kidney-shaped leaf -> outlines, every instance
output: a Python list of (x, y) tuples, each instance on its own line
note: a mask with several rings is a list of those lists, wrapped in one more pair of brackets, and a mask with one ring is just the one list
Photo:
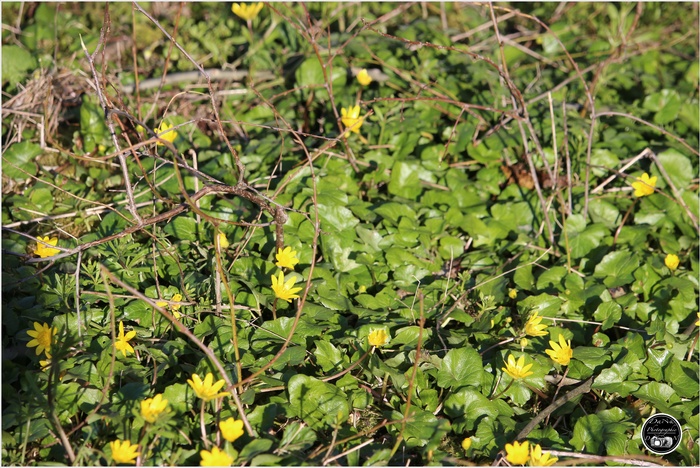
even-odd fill
[(305, 375), (298, 374), (293, 376), (288, 382), (289, 410), (289, 417), (299, 417), (313, 429), (319, 429), (347, 420), (349, 413), (348, 399), (345, 393), (335, 386)]

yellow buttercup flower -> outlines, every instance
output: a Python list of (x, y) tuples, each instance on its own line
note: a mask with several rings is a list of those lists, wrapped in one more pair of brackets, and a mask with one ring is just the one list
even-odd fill
[(51, 358), (50, 348), (54, 340), (53, 338), (57, 332), (56, 328), (51, 329), (47, 323), (40, 324), (35, 321), (33, 325), (34, 329), (26, 332), (32, 339), (27, 344), (28, 347), (36, 347), (35, 352), (37, 356), (45, 351), (46, 357)]
[(527, 335), (532, 336), (544, 336), (548, 334), (545, 330), (547, 329), (547, 325), (541, 324), (539, 323), (542, 321), (542, 317), (539, 317), (536, 311), (528, 320), (525, 325), (524, 330)]
[(518, 293), (517, 289), (511, 288), (510, 290), (509, 288), (508, 296), (512, 299), (516, 299)]
[(645, 172), (641, 177), (636, 179), (636, 181), (631, 184), (634, 189), (634, 195), (637, 197), (641, 197), (653, 194), (655, 186), (656, 186), (657, 178), (656, 176), (651, 177)]
[(116, 440), (109, 443), (112, 453), (112, 458), (115, 463), (135, 464), (135, 459), (140, 455), (140, 452), (136, 452), (138, 445), (132, 445), (129, 440), (124, 441)]
[(141, 415), (146, 421), (150, 423), (154, 423), (157, 419), (159, 415), (165, 412), (168, 404), (168, 400), (163, 399), (162, 394), (158, 394), (151, 398), (141, 401)]
[(225, 385), (225, 381), (222, 378), (215, 383), (213, 383), (213, 374), (208, 372), (203, 382), (197, 374), (192, 374), (192, 379), (187, 380), (188, 384), (192, 387), (197, 396), (207, 402), (213, 399), (230, 395), (230, 392), (217, 392)]
[(548, 452), (542, 453), (541, 445), (537, 444), (531, 448), (530, 457), (530, 466), (551, 466), (558, 461), (558, 457), (551, 457)]
[(368, 341), (370, 345), (376, 347), (380, 347), (388, 343), (390, 339), (388, 335), (384, 329), (374, 329), (376, 330), (371, 330), (368, 336)]
[(223, 436), (227, 441), (232, 442), (236, 440), (244, 434), (243, 424), (243, 420), (235, 420), (232, 416), (226, 420), (219, 423), (219, 426)]
[(276, 255), (276, 265), (280, 268), (285, 268), (294, 269), (294, 267), (299, 261), (297, 257), (297, 252), (290, 247), (287, 247), (283, 249), (285, 250), (279, 249)]
[(470, 448), (472, 444), (472, 439), (469, 437), (465, 437), (467, 438), (464, 438), (461, 444), (462, 448), (466, 451)]
[(523, 355), (516, 361), (513, 355), (511, 353), (508, 357), (505, 368), (502, 368), (509, 376), (516, 380), (524, 378), (535, 373), (529, 371), (533, 364), (525, 365), (525, 356)]
[(171, 300), (172, 304), (166, 301), (156, 301), (156, 305), (163, 308), (169, 308), (173, 311), (173, 315), (177, 320), (182, 316), (178, 311), (182, 305), (178, 303), (182, 300), (182, 295), (179, 293), (177, 293), (172, 296)]
[(573, 352), (570, 344), (570, 340), (565, 340), (563, 334), (559, 334), (559, 344), (553, 341), (549, 342), (551, 349), (546, 350), (546, 353), (550, 356), (552, 360), (562, 365), (568, 365), (572, 356)]
[[(37, 245), (33, 253), (37, 255), (41, 258), (51, 257), (59, 253), (60, 249), (53, 248), (52, 246), (56, 246), (58, 242), (58, 237), (49, 238), (48, 236), (43, 237), (39, 236), (38, 239)], [(47, 245), (45, 244), (49, 244), (50, 246)]]
[(201, 460), (200, 462), (200, 466), (210, 466), (215, 467), (230, 466), (233, 462), (233, 458), (229, 456), (226, 452), (222, 451), (217, 447), (213, 447), (211, 451), (203, 450), (200, 451)]
[(366, 69), (362, 69), (357, 75), (357, 79), (360, 84), (364, 86), (365, 86), (369, 85), (372, 81), (372, 79)]
[(122, 320), (119, 323), (119, 333), (115, 342), (115, 347), (117, 350), (122, 352), (124, 357), (126, 357), (128, 353), (134, 353), (134, 349), (128, 341), (132, 339), (136, 336), (136, 331), (132, 330), (126, 334), (124, 332), (124, 326)]
[[(159, 138), (168, 142), (171, 143), (175, 140), (177, 136), (177, 132), (175, 130), (171, 130), (173, 125), (170, 125), (164, 121), (162, 121), (158, 128), (155, 131)], [(165, 146), (162, 142), (157, 142), (157, 146)]]
[(530, 458), (529, 447), (529, 443), (530, 442), (526, 441), (521, 444), (515, 440), (512, 444), (505, 444), (506, 460), (511, 463), (515, 465), (524, 465)]
[(228, 248), (230, 244), (226, 236), (223, 232), (219, 232), (218, 237), (219, 244), (221, 248), (222, 249), (226, 249)]
[(254, 4), (248, 3), (233, 3), (231, 10), (234, 14), (247, 21), (250, 21), (256, 18), (264, 6), (262, 2), (259, 2)]
[(345, 127), (352, 132), (359, 134), (360, 133), (360, 129), (363, 123), (363, 119), (360, 115), (360, 105), (353, 106), (349, 109), (341, 108), (342, 122)]
[(285, 283), (284, 275), (281, 270), (276, 278), (273, 274), (271, 277), (272, 283), (272, 288), (277, 298), (284, 300), (291, 303), (291, 300), (300, 297), (295, 293), (303, 289), (300, 287), (294, 288), (295, 280), (294, 276)]
[(679, 265), (679, 258), (677, 255), (673, 254), (669, 254), (665, 257), (664, 262), (667, 267), (668, 267), (670, 271), (675, 271)]

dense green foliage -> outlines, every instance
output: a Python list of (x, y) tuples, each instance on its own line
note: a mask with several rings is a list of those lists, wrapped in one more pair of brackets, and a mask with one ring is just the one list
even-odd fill
[[(663, 460), (674, 465), (698, 465), (698, 130), (698, 6), (687, 4), (524, 4), (506, 5), (361, 3), (269, 4), (250, 22), (233, 15), (230, 3), (151, 3), (23, 4), (2, 2), (3, 133), (2, 464), (113, 464), (116, 440), (139, 444), (139, 465), (199, 465), (202, 450), (218, 446), (240, 465), (422, 465), (491, 464), (516, 439), (591, 465), (655, 460), (642, 444), (640, 433), (644, 419), (659, 411), (676, 417), (683, 428), (683, 442)], [(233, 395), (203, 401), (187, 381), (210, 373)], [(141, 403), (161, 393), (169, 409), (150, 423)], [(245, 422), (244, 435), (225, 442), (218, 424), (232, 417)], [(283, 269), (276, 265), (280, 246), (297, 251), (299, 263)], [(523, 379), (505, 371), (509, 357), (524, 358)], [(157, 143), (152, 131), (173, 124), (177, 137)], [(47, 353), (41, 349), (44, 323), (58, 331)], [(374, 81), (362, 86), (355, 75), (365, 68)], [(342, 119), (358, 104), (360, 122)], [(653, 188), (638, 181), (645, 173), (655, 180)], [(211, 85), (197, 71), (198, 65), (210, 71)], [(549, 414), (547, 408), (561, 398), (570, 399)], [(39, 242), (57, 237), (56, 251)]]

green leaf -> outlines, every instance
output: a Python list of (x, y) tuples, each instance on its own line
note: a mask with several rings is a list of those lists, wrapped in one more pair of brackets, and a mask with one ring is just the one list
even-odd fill
[(43, 152), (40, 146), (28, 141), (12, 144), (3, 154), (3, 163), (2, 168), (3, 174), (14, 179), (24, 180), (30, 176), (37, 174), (37, 167), (33, 160)]
[(693, 178), (696, 171), (694, 170), (689, 158), (678, 151), (674, 149), (668, 149), (657, 156), (659, 162), (662, 166), (675, 186), (679, 190), (685, 190), (688, 186)]
[(669, 123), (676, 119), (680, 110), (682, 100), (679, 95), (675, 90), (664, 89), (659, 92), (654, 93), (646, 97), (643, 106), (644, 108), (655, 112), (654, 119), (654, 123), (661, 125)]
[(318, 429), (344, 422), (349, 416), (349, 406), (346, 394), (335, 386), (305, 375), (297, 374), (289, 380), (287, 388), (289, 403), (288, 411), (290, 417), (299, 417), (313, 429)]
[(321, 218), (323, 231), (338, 232), (348, 230), (353, 228), (360, 223), (359, 221), (348, 208), (340, 205), (327, 205), (318, 203), (318, 209), (319, 215)]
[(437, 378), (437, 385), (442, 388), (450, 387), (453, 389), (464, 386), (472, 386), (479, 387), (481, 384), (481, 375), (483, 371), (483, 365), (481, 357), (473, 348), (469, 347), (450, 350), (442, 361)]
[(2, 82), (4, 87), (5, 83), (9, 83), (8, 91), (13, 91), (17, 88), (17, 84), (22, 82), (29, 72), (37, 67), (37, 62), (30, 52), (21, 47), (14, 45), (2, 45)]
[(567, 236), (561, 236), (559, 242), (559, 246), (566, 247), (568, 242), (568, 248), (573, 258), (582, 258), (599, 245), (608, 232), (605, 227), (599, 224), (593, 224), (586, 227), (586, 222), (582, 215), (578, 214), (573, 214), (567, 218), (565, 229)]
[(332, 370), (341, 370), (345, 361), (343, 353), (328, 341), (319, 340), (315, 342), (316, 348), (313, 354), (316, 356), (317, 362), (321, 367), (324, 372), (328, 372)]
[(421, 194), (422, 190), (418, 174), (418, 167), (417, 163), (408, 163), (399, 161), (392, 167), (391, 179), (388, 186), (389, 193), (411, 200), (415, 200)]
[(622, 316), (622, 310), (619, 304), (609, 301), (601, 304), (594, 313), (594, 318), (599, 321), (603, 321), (601, 328), (603, 330), (607, 330), (616, 324)]
[(445, 414), (450, 417), (455, 419), (455, 430), (460, 431), (469, 431), (473, 430), (476, 423), (483, 417), (486, 419), (497, 417), (499, 413), (496, 408), (493, 402), (476, 390), (471, 388), (463, 388), (449, 395), (445, 401)]
[(700, 379), (697, 362), (673, 360), (664, 372), (665, 378), (664, 380), (669, 383), (680, 397), (685, 398), (696, 398), (698, 395), (698, 382)]
[(633, 274), (639, 265), (639, 257), (634, 253), (619, 251), (608, 253), (595, 267), (594, 277), (602, 278), (605, 285), (610, 288), (626, 285), (632, 283), (634, 279)]
[(197, 223), (193, 218), (183, 215), (175, 218), (162, 229), (167, 234), (172, 236), (181, 241), (193, 241), (197, 240)]
[[(406, 424), (401, 433), (407, 447), (426, 447), (426, 450), (434, 450), (439, 445), (441, 440), (450, 430), (450, 423), (446, 419), (438, 418), (431, 413), (420, 409), (421, 408), (412, 407)], [(399, 420), (403, 418), (403, 414), (393, 410), (392, 415), (392, 419)], [(399, 426), (401, 425), (391, 425), (389, 431), (397, 435)]]
[(594, 379), (593, 387), (612, 393), (619, 393), (621, 397), (626, 397), (632, 392), (638, 390), (639, 384), (626, 380), (632, 374), (633, 370), (628, 364), (614, 364), (609, 368), (604, 370)]

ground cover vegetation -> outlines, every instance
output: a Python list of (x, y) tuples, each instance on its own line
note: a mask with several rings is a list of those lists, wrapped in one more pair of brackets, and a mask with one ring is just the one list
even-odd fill
[[(403, 465), (698, 464), (698, 4), (626, 3), (469, 4), (465, 3), (2, 3), (2, 56), (2, 464), (8, 465), (66, 464), (85, 465)], [(644, 420), (654, 413), (667, 413), (681, 422), (683, 440), (674, 452), (659, 458), (643, 448), (640, 433)]]

